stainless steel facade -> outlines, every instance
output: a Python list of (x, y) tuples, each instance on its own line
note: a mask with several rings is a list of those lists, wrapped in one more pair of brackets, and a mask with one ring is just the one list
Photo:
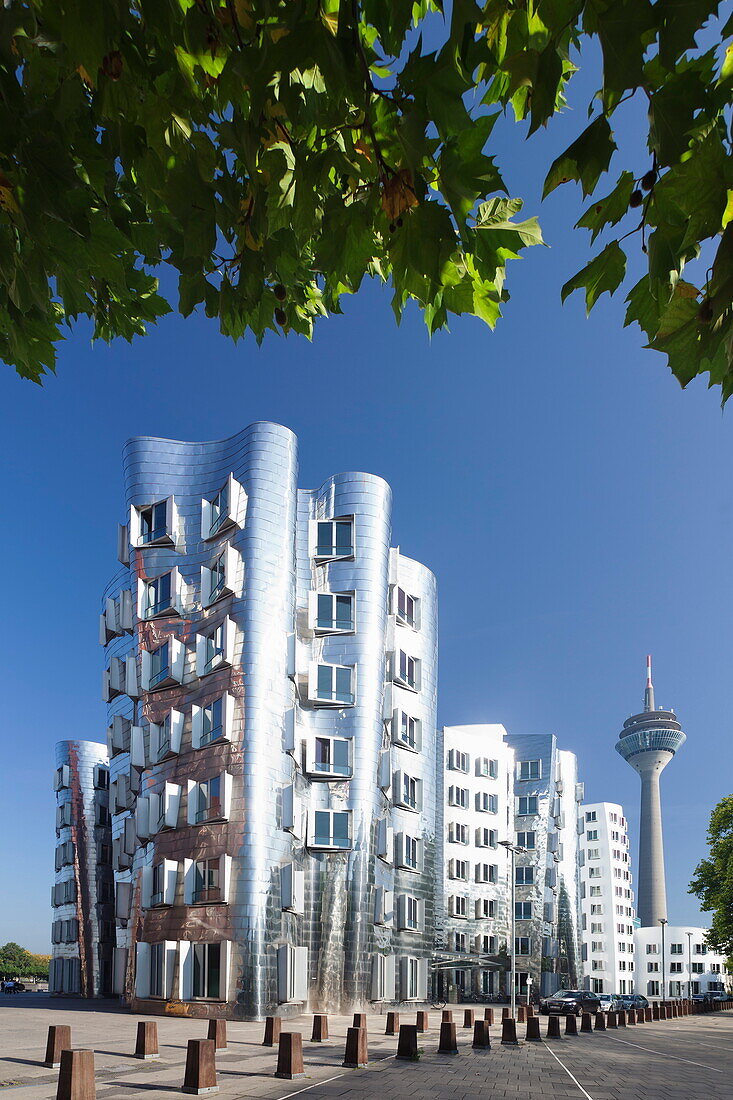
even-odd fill
[(297, 441), (288, 428), (258, 422), (227, 441), (200, 444), (142, 438), (129, 441), (124, 455), (127, 522), (120, 537), (121, 570), (106, 590), (99, 635), (106, 652), (103, 688), (109, 708), (117, 931), (115, 989), (137, 1010), (256, 1018), (274, 1010), (349, 1009), (370, 999), (425, 998), (438, 888), (435, 731), (437, 640), (436, 585), (430, 571), (391, 548), (391, 492), (383, 479), (362, 473), (338, 474), (313, 491), (298, 491)]
[(57, 742), (54, 787), (56, 794), (56, 824), (55, 871), (51, 897), (52, 906), (51, 957), (49, 987), (51, 993), (97, 997), (111, 994), (114, 941), (114, 918), (111, 843), (108, 803), (109, 770), (106, 745), (74, 740)]
[(532, 988), (544, 997), (559, 988), (578, 988), (582, 973), (580, 930), (581, 923), (578, 854), (578, 806), (583, 797), (583, 786), (578, 782), (576, 757), (572, 753), (559, 750), (555, 735), (510, 735), (505, 739), (515, 753), (514, 828), (518, 844), (531, 832), (533, 848), (525, 855), (517, 855), (517, 866), (527, 865), (535, 868), (531, 885), (516, 885), (516, 937), (527, 941), (528, 954), (517, 955), (518, 993), (525, 993), (527, 977), (532, 976)]

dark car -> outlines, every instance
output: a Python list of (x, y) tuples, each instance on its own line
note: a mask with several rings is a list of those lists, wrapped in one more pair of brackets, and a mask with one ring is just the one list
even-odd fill
[(601, 1003), (597, 995), (588, 991), (580, 990), (561, 990), (540, 1002), (540, 1013), (545, 1014), (580, 1015), (584, 1012), (596, 1013), (601, 1010)]
[(621, 994), (618, 996), (623, 1010), (645, 1008), (649, 1006), (649, 1002), (645, 996), (636, 994)]

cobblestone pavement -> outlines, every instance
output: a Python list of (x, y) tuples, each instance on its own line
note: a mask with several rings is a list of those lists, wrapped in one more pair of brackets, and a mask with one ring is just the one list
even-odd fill
[[(733, 1011), (641, 1025), (568, 1039), (523, 1043), (516, 1049), (500, 1046), (500, 1026), (493, 1026), (491, 1051), (472, 1051), (470, 1030), (461, 1029), (462, 1010), (456, 1009), (459, 1055), (438, 1055), (439, 1011), (430, 1012), (430, 1030), (420, 1037), (421, 1057), (415, 1064), (395, 1060), (396, 1039), (384, 1035), (385, 1017), (371, 1014), (368, 1020), (370, 1066), (359, 1071), (342, 1068), (345, 1036), (351, 1018), (329, 1016), (330, 1040), (322, 1044), (310, 1043), (310, 1016), (284, 1022), (284, 1029), (302, 1032), (306, 1079), (285, 1081), (274, 1078), (276, 1050), (262, 1047), (263, 1024), (228, 1023), (228, 1050), (217, 1055), (218, 1081), (222, 1100), (279, 1100), (302, 1095), (304, 1099), (388, 1097), (451, 1100), (512, 1100), (578, 1100), (733, 1100)], [(97, 1093), (100, 1100), (141, 1100), (169, 1100), (182, 1086), (187, 1039), (206, 1036), (206, 1021), (157, 1017), (161, 1058), (156, 1062), (140, 1062), (131, 1057), (138, 1018), (101, 1003), (53, 1000), (37, 993), (0, 1001), (0, 1093), (12, 1094), (14, 1100), (55, 1100), (58, 1073), (41, 1065), (49, 1023), (71, 1024), (73, 1047), (94, 1050)], [(402, 1022), (414, 1022), (414, 1013), (402, 1013)]]

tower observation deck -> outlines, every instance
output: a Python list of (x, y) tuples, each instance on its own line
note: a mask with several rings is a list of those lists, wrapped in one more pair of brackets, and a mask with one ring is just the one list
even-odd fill
[(654, 926), (667, 917), (660, 783), (660, 774), (687, 739), (674, 712), (655, 707), (654, 692), (651, 671), (651, 657), (647, 656), (647, 678), (643, 711), (630, 717), (625, 721), (615, 748), (618, 753), (636, 770), (641, 779), (640, 836), (637, 900), (638, 915), (642, 926)]

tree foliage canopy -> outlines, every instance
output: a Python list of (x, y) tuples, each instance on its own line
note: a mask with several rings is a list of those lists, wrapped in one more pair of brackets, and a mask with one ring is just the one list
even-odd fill
[(10, 942), (0, 947), (0, 975), (7, 978), (16, 977), (20, 978), (27, 977), (48, 978), (49, 970), (50, 956), (32, 954), (16, 943)]
[[(96, 338), (131, 338), (171, 308), (159, 292), (155, 271), (164, 262), (178, 272), (178, 308), (185, 317), (199, 305), (235, 340), (250, 329), (259, 340), (270, 329), (311, 334), (315, 319), (339, 310), (340, 299), (372, 276), (390, 283), (398, 319), (410, 299), (420, 305), (430, 332), (446, 324), (451, 314), (473, 314), (493, 327), (501, 313), (507, 261), (542, 239), (536, 219), (520, 220), (521, 200), (509, 196), (491, 150), (492, 129), (500, 113), (510, 109), (531, 136), (563, 107), (566, 87), (591, 38), (600, 43), (604, 73), (586, 125), (548, 170), (544, 193), (576, 180), (591, 201), (578, 225), (603, 246), (561, 291), (583, 290), (588, 308), (624, 283), (628, 247), (644, 249), (648, 271), (628, 294), (627, 324), (635, 320), (683, 385), (704, 370), (727, 398), (733, 387), (733, 178), (730, 125), (733, 49), (699, 47), (695, 36), (719, 10), (714, 0), (460, 0), (443, 7), (443, 0), (7, 0), (0, 13), (0, 356), (34, 381), (55, 365), (55, 346), (69, 322), (89, 316)], [(619, 105), (636, 94), (648, 112), (648, 144), (600, 198), (596, 193), (616, 150), (612, 123)], [(711, 250), (708, 269), (696, 285), (681, 276), (702, 250)]]
[(712, 812), (708, 833), (709, 856), (698, 864), (689, 891), (699, 897), (703, 911), (713, 913), (711, 928), (706, 938), (708, 944), (733, 959), (733, 795), (721, 800)]

